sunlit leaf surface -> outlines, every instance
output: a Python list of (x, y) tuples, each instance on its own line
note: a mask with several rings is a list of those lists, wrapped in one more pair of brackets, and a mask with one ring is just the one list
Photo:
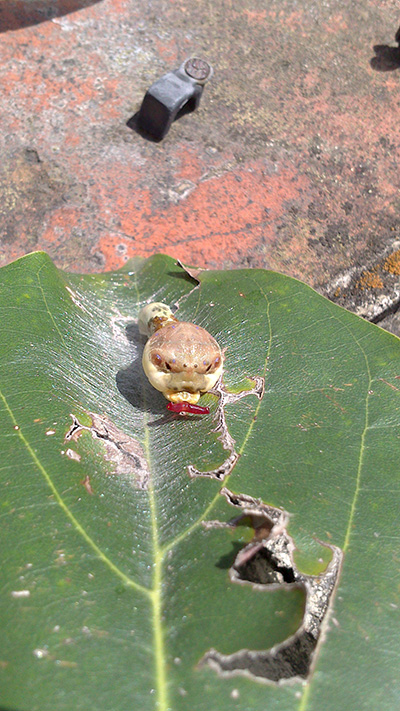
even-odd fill
[[(226, 711), (304, 711), (393, 710), (399, 708), (400, 571), (397, 521), (400, 489), (400, 343), (395, 337), (335, 306), (298, 281), (267, 271), (202, 272), (199, 285), (169, 257), (134, 260), (117, 273), (79, 276), (59, 272), (45, 254), (34, 253), (0, 270), (1, 344), (1, 586), (0, 705), (11, 711), (131, 711)], [(295, 561), (303, 572), (319, 574), (330, 559), (322, 540), (344, 550), (344, 563), (331, 614), (308, 681), (277, 686), (240, 675), (225, 678), (199, 660), (212, 648), (227, 656), (242, 649), (267, 650), (295, 633), (303, 619), (304, 591), (283, 586), (273, 591), (231, 581), (229, 571), (237, 554), (252, 539), (251, 525), (205, 528), (204, 521), (230, 522), (238, 514), (219, 493), (222, 485), (290, 513), (289, 531), (296, 545)], [(211, 409), (210, 416), (185, 418), (167, 414), (164, 397), (150, 387), (140, 368), (143, 343), (135, 325), (139, 308), (152, 300), (179, 306), (177, 316), (206, 327), (226, 350), (224, 383), (228, 391), (251, 390), (255, 376), (266, 377), (264, 398), (250, 394), (225, 406), (226, 423), (240, 459), (223, 483), (209, 477), (188, 477), (188, 465), (206, 473), (221, 466), (228, 454), (215, 429), (216, 395), (201, 398)]]

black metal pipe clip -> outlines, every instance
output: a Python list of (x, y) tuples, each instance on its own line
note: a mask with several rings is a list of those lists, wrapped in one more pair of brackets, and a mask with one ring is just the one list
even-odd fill
[(146, 134), (150, 134), (155, 140), (161, 140), (167, 133), (173, 121), (181, 115), (194, 111), (199, 105), (205, 84), (211, 77), (213, 73), (212, 67), (203, 59), (195, 58), (189, 58), (179, 68), (166, 74), (152, 84), (146, 93), (137, 117), (137, 125), (140, 131)]

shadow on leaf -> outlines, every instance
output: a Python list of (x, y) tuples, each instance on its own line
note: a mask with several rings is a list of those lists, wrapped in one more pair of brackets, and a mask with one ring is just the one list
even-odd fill
[(220, 557), (216, 565), (217, 568), (224, 570), (230, 569), (233, 565), (237, 557), (239, 552), (243, 547), (243, 543), (240, 543), (236, 541), (232, 543), (232, 550), (228, 553)]
[(126, 337), (134, 345), (137, 352), (137, 356), (131, 364), (119, 370), (116, 376), (116, 384), (119, 391), (128, 402), (136, 409), (149, 412), (156, 415), (165, 415), (165, 401), (162, 395), (151, 386), (144, 373), (142, 365), (142, 356), (146, 339), (140, 335), (137, 324), (133, 322), (126, 325)]

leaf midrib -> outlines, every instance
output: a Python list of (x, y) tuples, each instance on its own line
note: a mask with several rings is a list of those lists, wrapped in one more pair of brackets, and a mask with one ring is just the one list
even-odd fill
[[(158, 534), (157, 507), (153, 481), (148, 431), (144, 422), (145, 435), (142, 444), (144, 448), (150, 471), (150, 478), (148, 491), (150, 507), (154, 562), (153, 569), (153, 584), (152, 588), (145, 587), (123, 572), (99, 547), (76, 518), (58, 491), (48, 471), (43, 465), (21, 429), (4, 393), (0, 389), (0, 397), (10, 418), (16, 433), (51, 490), (55, 500), (78, 533), (97, 556), (126, 586), (131, 588), (148, 598), (152, 606), (153, 614), (153, 620), (155, 671), (158, 707), (159, 711), (168, 711), (167, 686), (165, 663), (164, 640), (162, 622), (162, 576), (163, 554), (159, 545)], [(41, 265), (36, 274), (45, 309), (63, 345), (68, 356), (76, 369), (80, 372), (76, 363), (70, 353), (63, 334), (50, 310), (40, 278), (40, 272), (45, 265)], [(136, 276), (134, 285), (139, 303), (140, 296)]]
[[(218, 501), (221, 493), (218, 491), (204, 510), (202, 515), (185, 530), (162, 548), (163, 556), (171, 550), (183, 540), (186, 536), (190, 534), (207, 518), (211, 511)], [(270, 303), (267, 296), (258, 283), (252, 279), (260, 290), (267, 302), (267, 311), (268, 337), (268, 345), (262, 375), (265, 379), (272, 342), (272, 332), (270, 316)], [(238, 450), (239, 455), (243, 455), (247, 443), (257, 418), (262, 401), (262, 399), (259, 399), (245, 435), (242, 444)], [(226, 487), (232, 474), (232, 471), (224, 480), (223, 485)], [(199, 289), (202, 287), (200, 282)]]

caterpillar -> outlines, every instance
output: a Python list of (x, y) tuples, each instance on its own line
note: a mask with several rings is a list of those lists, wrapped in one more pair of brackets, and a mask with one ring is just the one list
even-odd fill
[(142, 335), (149, 336), (143, 352), (142, 363), (145, 374), (153, 387), (164, 394), (169, 402), (167, 409), (180, 414), (206, 414), (209, 410), (197, 405), (201, 394), (210, 391), (215, 385), (222, 374), (224, 357), (220, 347), (215, 339), (205, 329), (190, 322), (179, 321), (166, 304), (154, 302), (141, 309), (138, 319), (139, 330)]

